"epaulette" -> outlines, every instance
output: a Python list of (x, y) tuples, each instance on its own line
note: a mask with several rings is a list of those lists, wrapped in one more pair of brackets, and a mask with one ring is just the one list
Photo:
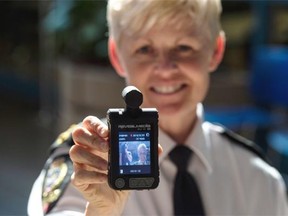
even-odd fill
[(248, 150), (256, 155), (265, 161), (268, 162), (268, 161), (262, 149), (256, 144), (252, 141), (243, 137), (238, 134), (237, 134), (231, 130), (228, 129), (221, 125), (215, 125), (214, 129), (218, 132), (223, 136), (228, 139), (232, 143), (242, 147)]
[(50, 156), (57, 148), (62, 147), (70, 147), (74, 145), (74, 140), (73, 142), (72, 136), (71, 134), (74, 129), (77, 125), (76, 124), (72, 124), (67, 130), (60, 134), (51, 146), (49, 150), (50, 152)]

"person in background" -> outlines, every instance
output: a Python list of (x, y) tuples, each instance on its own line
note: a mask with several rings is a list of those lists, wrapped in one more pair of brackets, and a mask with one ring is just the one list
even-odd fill
[(128, 144), (126, 143), (121, 146), (122, 147), (121, 150), (122, 148), (120, 159), (121, 157), (120, 164), (121, 165), (131, 165), (132, 163), (133, 157), (131, 151), (128, 150)]
[[(288, 215), (286, 189), (282, 178), (278, 171), (267, 163), (251, 142), (218, 125), (206, 122), (202, 103), (209, 89), (210, 74), (216, 70), (222, 59), (225, 48), (225, 35), (220, 26), (221, 0), (108, 0), (107, 15), (109, 30), (109, 41), (108, 46), (110, 60), (117, 73), (126, 80), (127, 85), (134, 85), (143, 93), (143, 107), (156, 107), (159, 113), (159, 142), (163, 148), (159, 147), (160, 185), (154, 190), (134, 191), (115, 191), (107, 185), (107, 153), (109, 148), (108, 137), (109, 133), (106, 123), (94, 116), (87, 116), (81, 124), (74, 128), (71, 136), (53, 145), (50, 157), (32, 189), (27, 210), (29, 215), (164, 215), (274, 215)], [(180, 187), (186, 179), (192, 182)]]

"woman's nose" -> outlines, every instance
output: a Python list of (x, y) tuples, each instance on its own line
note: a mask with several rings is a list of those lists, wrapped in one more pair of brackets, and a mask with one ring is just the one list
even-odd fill
[(169, 53), (159, 53), (155, 59), (155, 70), (160, 73), (165, 73), (173, 71), (177, 68), (177, 64), (175, 60), (171, 54)]

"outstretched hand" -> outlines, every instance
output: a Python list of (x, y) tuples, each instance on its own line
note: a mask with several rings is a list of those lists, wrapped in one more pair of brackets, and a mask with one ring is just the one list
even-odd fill
[(100, 119), (90, 116), (84, 119), (81, 126), (77, 127), (73, 132), (72, 135), (75, 145), (70, 150), (70, 155), (74, 168), (74, 172), (72, 176), (72, 183), (82, 194), (87, 201), (86, 211), (86, 215), (120, 215), (122, 212), (126, 202), (129, 192), (130, 191), (120, 191), (114, 190), (109, 187), (107, 179), (108, 157), (108, 151), (109, 147), (108, 140), (109, 132), (107, 127)]

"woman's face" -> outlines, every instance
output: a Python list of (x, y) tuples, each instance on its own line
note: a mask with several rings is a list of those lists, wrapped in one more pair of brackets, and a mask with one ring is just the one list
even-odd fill
[(121, 42), (118, 46), (117, 53), (122, 70), (117, 72), (126, 79), (127, 85), (135, 85), (143, 94), (144, 99), (142, 107), (156, 107), (162, 119), (172, 117), (178, 113), (184, 113), (188, 114), (195, 111), (196, 105), (204, 100), (209, 86), (209, 73), (215, 69), (212, 64), (214, 49), (214, 44), (205, 42), (200, 33), (190, 28), (185, 28), (177, 29), (168, 25), (160, 29), (153, 28), (148, 32), (140, 36), (134, 37), (126, 35), (122, 35)]

